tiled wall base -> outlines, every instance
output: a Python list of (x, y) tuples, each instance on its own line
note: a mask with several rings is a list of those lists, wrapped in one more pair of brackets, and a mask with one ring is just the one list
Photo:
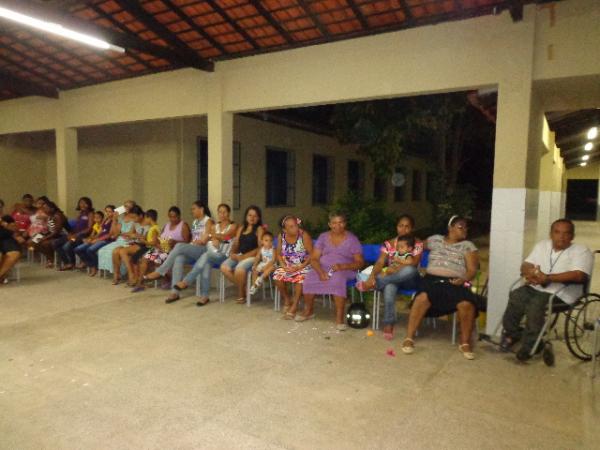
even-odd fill
[(487, 333), (492, 333), (501, 319), (507, 303), (509, 289), (513, 282), (518, 279), (520, 266), (524, 257), (524, 250), (528, 252), (535, 242), (536, 238), (538, 211), (538, 191), (524, 188), (495, 188), (493, 192), (490, 246), (490, 263), (487, 318)]

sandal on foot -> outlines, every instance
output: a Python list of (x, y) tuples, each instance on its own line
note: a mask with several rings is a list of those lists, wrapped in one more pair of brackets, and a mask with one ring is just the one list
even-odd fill
[(296, 316), (295, 313), (287, 312), (285, 312), (283, 316), (283, 319), (286, 320), (294, 320)]
[(121, 282), (121, 280), (113, 280), (112, 285), (115, 286), (120, 284)]
[(470, 360), (474, 360), (475, 358), (475, 354), (471, 351), (471, 347), (470, 344), (460, 344), (458, 347), (459, 351), (461, 352), (465, 359)]
[(402, 341), (402, 346), (401, 348), (402, 352), (406, 354), (410, 354), (414, 353), (414, 340), (410, 338), (405, 338), (403, 342)]
[(177, 301), (181, 299), (180, 298), (179, 295), (173, 294), (172, 295), (168, 297), (165, 301), (166, 304), (169, 304)]
[(178, 291), (183, 291), (181, 290), (187, 289), (187, 285), (186, 287), (181, 287), (179, 284), (181, 283), (176, 283), (173, 287), (174, 289)]
[(245, 304), (246, 302), (246, 298), (242, 297), (241, 297), (236, 300), (237, 305), (238, 304)]

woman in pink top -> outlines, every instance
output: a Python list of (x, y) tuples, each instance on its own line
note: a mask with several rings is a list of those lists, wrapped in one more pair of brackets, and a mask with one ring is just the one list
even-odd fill
[(159, 238), (160, 248), (155, 248), (144, 255), (145, 259), (154, 264), (155, 267), (160, 266), (167, 258), (169, 254), (176, 244), (181, 242), (185, 243), (190, 242), (191, 236), (191, 231), (188, 224), (181, 220), (181, 210), (176, 206), (172, 206), (168, 211), (169, 222), (163, 228)]

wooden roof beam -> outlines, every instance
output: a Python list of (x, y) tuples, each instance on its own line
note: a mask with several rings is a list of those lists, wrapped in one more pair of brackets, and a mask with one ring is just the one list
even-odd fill
[(0, 88), (4, 88), (12, 92), (25, 96), (39, 96), (57, 99), (58, 97), (58, 90), (55, 88), (49, 88), (18, 77), (11, 73), (6, 71), (0, 70)]
[(122, 9), (130, 14), (172, 47), (171, 51), (187, 66), (207, 71), (214, 71), (214, 63), (201, 57), (186, 44), (182, 41), (164, 25), (155, 18), (151, 13), (147, 12), (139, 2), (135, 0), (114, 0)]
[(259, 46), (255, 40), (247, 33), (245, 29), (240, 26), (236, 21), (232, 19), (222, 7), (214, 0), (206, 0), (213, 10), (218, 13), (225, 22), (229, 25), (239, 34), (255, 49), (259, 49)]
[(296, 0), (297, 4), (298, 3), (308, 16), (322, 35), (323, 37), (328, 38), (331, 36), (324, 24), (322, 24), (317, 15), (318, 14), (313, 13), (311, 9), (310, 10), (310, 5), (307, 4), (305, 0)]
[(52, 6), (39, 4), (28, 3), (18, 0), (0, 0), (0, 4), (8, 8), (45, 20), (49, 20), (83, 33), (89, 34), (95, 37), (106, 40), (112, 44), (128, 49), (133, 49), (137, 51), (149, 54), (159, 58), (164, 59), (176, 66), (195, 66), (190, 64), (169, 48), (157, 45), (142, 39), (131, 33), (120, 32), (97, 25), (89, 21), (73, 16), (67, 11), (62, 10)]
[(357, 19), (360, 23), (362, 27), (362, 28), (366, 30), (370, 28), (368, 22), (366, 18), (362, 13), (360, 9), (354, 0), (346, 0), (346, 1), (348, 5), (352, 10)]
[(287, 44), (290, 44), (294, 42), (294, 40), (287, 30), (276, 20), (274, 19), (272, 15), (262, 4), (260, 0), (249, 0), (250, 4), (252, 4), (259, 13), (279, 34), (283, 37)]

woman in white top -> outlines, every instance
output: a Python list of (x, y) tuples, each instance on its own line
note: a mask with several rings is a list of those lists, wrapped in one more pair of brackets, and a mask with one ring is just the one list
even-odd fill
[[(217, 268), (229, 255), (231, 246), (237, 230), (236, 224), (230, 220), (230, 207), (226, 204), (220, 204), (218, 207), (218, 222), (212, 225), (209, 235), (209, 240), (207, 244), (207, 251), (197, 260), (192, 269), (182, 280), (174, 285), (174, 289), (179, 292), (185, 289), (194, 283), (199, 275), (201, 275), (200, 294), (200, 298), (197, 302), (197, 306), (204, 306), (209, 302), (210, 278), (211, 269), (216, 266)], [(174, 293), (173, 297), (175, 301), (179, 299), (179, 293)]]
[(167, 258), (156, 270), (145, 277), (146, 280), (155, 280), (165, 275), (172, 270), (171, 294), (165, 301), (170, 303), (179, 299), (178, 292), (174, 287), (183, 277), (183, 268), (187, 261), (191, 261), (196, 262), (206, 251), (211, 229), (213, 222), (208, 206), (201, 201), (195, 201), (192, 206), (191, 211), (194, 219), (192, 223), (191, 230), (192, 239), (191, 243), (178, 243), (169, 254)]

